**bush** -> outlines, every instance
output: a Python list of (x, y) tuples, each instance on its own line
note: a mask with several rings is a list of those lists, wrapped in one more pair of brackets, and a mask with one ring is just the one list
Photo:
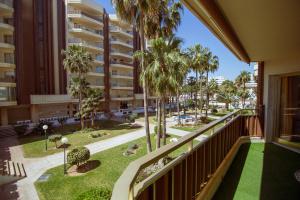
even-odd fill
[(93, 138), (96, 138), (108, 135), (108, 133), (92, 132), (94, 133), (92, 133), (89, 135)]
[(216, 108), (212, 108), (211, 111), (211, 113), (215, 114), (219, 112), (218, 111)]
[(62, 136), (61, 134), (53, 134), (55, 135), (50, 135), (48, 138), (50, 142), (54, 142), (57, 149), (57, 141), (61, 140)]
[(25, 135), (24, 134), (27, 130), (29, 126), (26, 124), (22, 125), (18, 125), (14, 126), (14, 130), (17, 134), (19, 136)]
[(98, 188), (93, 188), (79, 195), (76, 199), (77, 200), (110, 200), (111, 196), (112, 193), (110, 189), (105, 187), (102, 187)]
[(77, 165), (78, 168), (81, 164), (87, 163), (85, 162), (88, 161), (90, 157), (90, 150), (85, 147), (79, 147), (74, 149), (73, 149), (69, 152), (68, 152), (67, 156), (67, 160), (68, 164), (73, 165)]
[(139, 116), (135, 113), (134, 113), (132, 114), (131, 114), (127, 116), (127, 121), (128, 119), (129, 123), (134, 123), (135, 121), (138, 117)]
[(51, 122), (41, 122), (34, 128), (33, 132), (38, 134), (43, 135), (44, 133), (43, 126), (46, 125), (48, 126), (47, 133), (48, 134), (49, 134), (53, 132), (53, 126)]
[(92, 128), (85, 128), (77, 132), (84, 133), (88, 133), (96, 130)]

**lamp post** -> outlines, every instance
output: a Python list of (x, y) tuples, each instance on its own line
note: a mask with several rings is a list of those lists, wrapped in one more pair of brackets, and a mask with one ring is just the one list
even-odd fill
[(64, 137), (61, 139), (61, 143), (63, 144), (64, 152), (64, 174), (66, 175), (67, 174), (66, 165), (66, 145), (68, 142), (68, 138)]
[(43, 127), (42, 127), (44, 131), (45, 143), (45, 149), (47, 152), (47, 133), (48, 125), (43, 125)]

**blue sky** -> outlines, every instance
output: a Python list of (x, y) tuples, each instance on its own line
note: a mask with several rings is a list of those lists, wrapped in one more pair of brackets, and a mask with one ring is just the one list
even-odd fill
[[(178, 29), (176, 34), (183, 39), (184, 43), (183, 47), (186, 48), (195, 44), (199, 43), (203, 46), (208, 47), (213, 53), (219, 57), (220, 65), (219, 70), (210, 76), (223, 76), (229, 79), (234, 79), (241, 72), (239, 71), (245, 70), (253, 72), (253, 65), (250, 66), (247, 64), (238, 60), (214, 35), (191, 13), (188, 9), (184, 8), (184, 12), (182, 18), (182, 22)], [(114, 13), (114, 10), (111, 4), (111, 0), (96, 0), (105, 8), (108, 13)]]

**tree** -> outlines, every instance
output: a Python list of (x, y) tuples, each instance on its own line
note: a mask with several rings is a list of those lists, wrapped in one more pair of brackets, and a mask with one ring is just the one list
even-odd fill
[(103, 98), (103, 94), (101, 90), (102, 89), (89, 89), (88, 92), (87, 98), (83, 100), (82, 108), (81, 111), (82, 116), (86, 117), (91, 119), (91, 126), (94, 127), (94, 123), (96, 114), (99, 110), (100, 109), (101, 101)]
[(217, 101), (224, 103), (225, 103), (225, 107), (228, 111), (229, 109), (229, 104), (233, 103), (235, 101), (236, 93), (237, 89), (233, 82), (229, 80), (225, 80), (219, 88), (218, 94), (217, 97)]
[(207, 86), (207, 90), (206, 93), (208, 94), (207, 97), (208, 102), (210, 101), (210, 97), (212, 97), (217, 93), (219, 88), (217, 83), (215, 79), (211, 79), (208, 84)]
[(237, 77), (235, 81), (236, 85), (238, 86), (241, 91), (238, 92), (240, 93), (238, 93), (242, 100), (242, 107), (244, 110), (245, 104), (245, 102), (248, 97), (249, 99), (249, 92), (247, 91), (246, 84), (248, 82), (251, 80), (251, 73), (247, 71), (241, 71), (241, 72)]
[[(204, 70), (206, 74), (206, 87), (209, 87), (209, 82), (208, 77), (209, 73), (213, 73), (218, 69), (219, 65), (219, 60), (217, 56), (213, 55), (211, 51), (207, 48), (205, 48), (204, 53)], [(209, 103), (209, 89), (206, 89), (206, 106), (205, 115), (207, 118), (208, 113)]]
[[(78, 45), (71, 45), (64, 51), (62, 53), (65, 57), (63, 62), (64, 68), (74, 75), (74, 76), (71, 80), (69, 87), (69, 90), (72, 90), (71, 95), (74, 97), (78, 97), (79, 99), (79, 111), (81, 110), (82, 102), (85, 93), (88, 85), (86, 81), (86, 75), (88, 71), (92, 68), (92, 62), (93, 60), (91, 55), (85, 48)], [(79, 115), (81, 122), (81, 127), (84, 128), (84, 123), (83, 118)], [(76, 85), (71, 85), (74, 84)]]
[[(202, 77), (204, 73), (204, 69), (205, 65), (204, 61), (204, 49), (200, 44), (196, 44), (196, 45), (190, 48), (188, 48), (188, 54), (190, 58), (190, 67), (196, 74), (196, 82), (199, 87), (200, 91), (200, 103), (202, 107)], [(198, 98), (198, 87), (196, 87), (195, 96), (195, 119), (196, 119), (195, 123), (197, 122), (197, 118)], [(200, 79), (201, 81), (199, 83), (199, 78), (198, 73), (200, 73)]]

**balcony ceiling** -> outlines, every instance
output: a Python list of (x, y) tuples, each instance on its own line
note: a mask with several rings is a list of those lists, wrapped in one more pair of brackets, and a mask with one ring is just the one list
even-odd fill
[(300, 0), (290, 0), (286, 1), (280, 0), (209, 0), (183, 0), (183, 2), (214, 34), (241, 60), (246, 62), (253, 61), (265, 61), (275, 59), (280, 59), (300, 55), (300, 11), (299, 13), (300, 4)]

